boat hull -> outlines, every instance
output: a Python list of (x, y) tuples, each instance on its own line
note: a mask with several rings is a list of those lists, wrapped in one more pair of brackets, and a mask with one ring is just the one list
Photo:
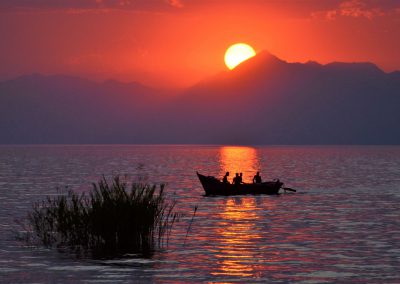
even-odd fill
[(214, 177), (206, 176), (197, 173), (199, 179), (205, 191), (205, 195), (240, 195), (253, 194), (251, 195), (264, 194), (271, 195), (278, 194), (281, 187), (282, 187), (283, 183), (278, 180), (274, 181), (260, 183), (246, 184), (235, 185), (227, 183), (223, 183)]

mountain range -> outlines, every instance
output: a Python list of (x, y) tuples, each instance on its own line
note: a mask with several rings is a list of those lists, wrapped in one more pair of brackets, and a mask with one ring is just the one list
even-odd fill
[(371, 63), (332, 63), (324, 65), (315, 62), (301, 63), (288, 63), (266, 52), (261, 52), (256, 56), (244, 62), (231, 71), (226, 71), (206, 79), (187, 89), (166, 91), (155, 89), (136, 83), (122, 83), (117, 81), (95, 82), (80, 78), (62, 75), (46, 76), (38, 74), (22, 76), (11, 80), (0, 82), (0, 144), (30, 144), (43, 143), (82, 144), (86, 143), (101, 144), (113, 143), (152, 144), (168, 143), (191, 144), (283, 144), (287, 145), (302, 144), (400, 144), (400, 133), (398, 125), (400, 121), (400, 72), (386, 73)]

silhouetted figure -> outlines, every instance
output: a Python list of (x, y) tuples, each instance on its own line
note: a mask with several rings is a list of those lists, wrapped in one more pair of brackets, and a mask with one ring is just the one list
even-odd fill
[(228, 179), (229, 173), (230, 172), (226, 172), (226, 173), (222, 180), (223, 183), (229, 183)]
[(240, 185), (241, 181), (241, 179), (239, 175), (239, 173), (236, 173), (234, 178), (233, 179), (233, 184), (236, 185)]
[(262, 179), (258, 171), (255, 176), (253, 178), (253, 183), (261, 183), (262, 181)]
[(244, 174), (240, 173), (239, 178), (239, 182), (240, 184), (243, 183), (243, 175)]

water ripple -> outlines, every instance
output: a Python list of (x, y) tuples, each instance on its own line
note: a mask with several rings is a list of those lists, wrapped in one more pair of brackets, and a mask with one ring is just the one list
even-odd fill
[[(152, 282), (193, 282), (300, 283), (369, 282), (400, 283), (400, 247), (400, 147), (244, 147), (190, 146), (0, 146), (0, 278), (7, 282), (67, 282), (143, 283)], [(115, 173), (127, 173), (133, 176), (147, 176), (151, 181), (168, 183), (167, 194), (178, 201), (177, 208), (186, 214), (173, 230), (168, 246), (149, 260), (131, 254), (119, 259), (103, 260), (78, 259), (68, 254), (46, 249), (30, 247), (15, 240), (15, 233), (22, 230), (15, 220), (23, 220), (32, 203), (48, 195), (55, 195), (65, 191), (65, 185), (83, 192), (102, 174), (109, 176)], [(255, 170), (261, 170), (264, 179), (281, 178), (287, 186), (299, 189), (299, 193), (274, 196), (206, 197), (194, 173), (198, 171), (219, 176), (227, 170), (243, 172), (248, 181)], [(199, 208), (187, 238), (187, 229), (196, 204)]]

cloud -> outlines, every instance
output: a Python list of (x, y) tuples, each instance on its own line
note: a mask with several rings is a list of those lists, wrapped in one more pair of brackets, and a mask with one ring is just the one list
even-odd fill
[(377, 17), (389, 15), (398, 15), (395, 9), (400, 9), (400, 0), (318, 0), (296, 1), (266, 0), (163, 0), (0, 0), (0, 12), (14, 10), (43, 11), (63, 10), (72, 13), (82, 13), (91, 12), (99, 13), (114, 10), (140, 11), (169, 12), (178, 11), (182, 9), (189, 10), (193, 10), (206, 7), (212, 9), (216, 6), (227, 6), (225, 7), (241, 6), (245, 7), (250, 6), (269, 12), (277, 11), (282, 14), (304, 17), (308, 18), (311, 14), (315, 18), (323, 18), (327, 20), (332, 20), (342, 17), (363, 18), (371, 20)]
[(386, 14), (379, 8), (371, 8), (367, 7), (367, 3), (364, 2), (360, 0), (349, 0), (351, 1), (346, 1), (340, 4), (340, 13), (342, 16), (359, 17), (364, 17), (368, 19), (371, 19), (378, 16), (382, 16)]
[(167, 0), (166, 2), (170, 5), (177, 8), (183, 8), (184, 6), (181, 0)]
[(37, 9), (77, 11), (100, 10), (125, 9), (128, 10), (164, 10), (180, 8), (184, 8), (183, 0), (73, 0), (75, 1), (67, 0), (0, 0), (0, 10), (4, 11), (7, 10), (22, 10), (26, 9), (28, 10)]
[(379, 1), (369, 0), (345, 0), (338, 3), (338, 6), (333, 9), (314, 12), (312, 15), (317, 18), (322, 17), (328, 20), (334, 20), (340, 17), (367, 18), (365, 19), (371, 20), (375, 18), (394, 14), (398, 10), (400, 5), (398, 1), (386, 0)]

